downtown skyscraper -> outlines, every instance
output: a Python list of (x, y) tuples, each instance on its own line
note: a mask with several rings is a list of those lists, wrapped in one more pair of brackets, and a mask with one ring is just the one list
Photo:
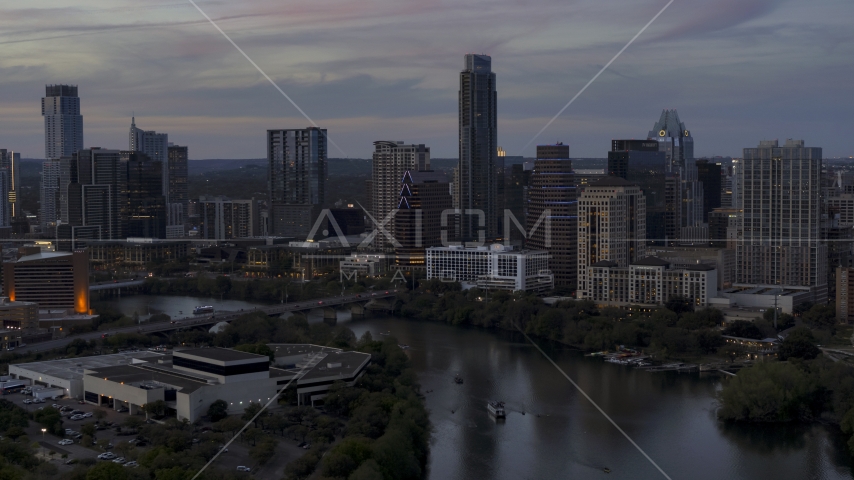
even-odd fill
[(314, 127), (301, 129), (267, 130), (268, 186), (270, 234), (280, 236), (294, 236), (305, 239), (310, 232), (316, 215), (325, 199), (325, 192), (327, 169), (327, 130)]
[(45, 140), (45, 159), (58, 159), (65, 156), (70, 156), (83, 148), (83, 120), (80, 108), (80, 99), (78, 95), (78, 87), (69, 85), (47, 85), (45, 97), (41, 99), (41, 113), (44, 118)]
[(553, 145), (537, 145), (537, 155), (527, 193), (527, 219), (526, 230), (529, 236), (525, 243), (526, 248), (549, 251), (549, 266), (556, 286), (575, 287), (577, 278), (577, 199), (574, 175), (569, 157), (569, 145), (559, 144)]
[(740, 222), (741, 239), (737, 248), (737, 281), (741, 284), (808, 287), (814, 296), (813, 303), (824, 303), (827, 299), (827, 248), (820, 237), (822, 148), (804, 147), (803, 140), (789, 140), (781, 147), (776, 140), (761, 141), (757, 148), (745, 148), (742, 163), (738, 172), (743, 212)]
[[(421, 171), (430, 170), (430, 148), (422, 144), (406, 144), (402, 142), (388, 141), (374, 141), (375, 149), (372, 158), (372, 170), (371, 213), (378, 223), (382, 224), (383, 228), (390, 233), (395, 231), (395, 217), (386, 219), (398, 206), (400, 200), (401, 182), (407, 171)], [(376, 248), (382, 250), (393, 246), (385, 234), (377, 232), (373, 243)]]
[(664, 239), (667, 246), (705, 242), (708, 236), (708, 229), (703, 222), (703, 186), (698, 180), (698, 172), (694, 157), (694, 141), (690, 132), (680, 120), (676, 110), (663, 110), (659, 120), (648, 134), (648, 138), (659, 143), (658, 151), (664, 153), (665, 192)]
[(486, 240), (499, 236), (498, 219), (503, 207), (499, 202), (498, 194), (497, 107), (496, 74), (491, 71), (491, 57), (486, 55), (466, 54), (464, 70), (460, 73), (459, 102), (459, 162), (454, 183), (456, 206), (459, 211), (459, 237), (465, 241), (477, 241), (485, 235)]

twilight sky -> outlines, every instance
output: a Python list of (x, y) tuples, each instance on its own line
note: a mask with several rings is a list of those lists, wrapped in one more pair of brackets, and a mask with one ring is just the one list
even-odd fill
[[(760, 139), (803, 138), (808, 146), (824, 147), (824, 157), (854, 155), (854, 33), (852, 0), (677, 0), (530, 148), (521, 149), (544, 124), (666, 4), (667, 0), (349, 0), (277, 1), (273, 0), (196, 0), (201, 8), (318, 123), (344, 152), (330, 148), (330, 155), (369, 158), (373, 141), (383, 139), (428, 144), (434, 157), (457, 157), (457, 79), (466, 52), (491, 54), (498, 88), (498, 143), (511, 155), (533, 156), (535, 143), (569, 142), (573, 157), (605, 157), (612, 138), (644, 138), (664, 108), (676, 108), (695, 138), (695, 155), (741, 155), (741, 148), (755, 146)], [(174, 143), (190, 146), (190, 158), (256, 158), (266, 156), (265, 129), (306, 127), (309, 123), (185, 0), (103, 0), (11, 2), (0, 3), (0, 147), (20, 151), (24, 157), (44, 157), (40, 101), (47, 83), (79, 84), (86, 146), (126, 149), (131, 113), (141, 128), (166, 132)]]

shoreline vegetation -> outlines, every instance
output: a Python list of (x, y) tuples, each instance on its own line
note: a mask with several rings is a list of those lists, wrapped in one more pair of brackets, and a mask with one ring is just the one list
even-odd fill
[[(725, 341), (723, 335), (755, 339), (774, 337), (784, 329), (789, 336), (779, 345), (777, 357), (749, 363), (734, 377), (726, 379), (718, 398), (720, 420), (736, 422), (803, 422), (820, 421), (838, 426), (846, 436), (850, 449), (854, 453), (854, 372), (850, 363), (833, 361), (822, 354), (817, 345), (828, 345), (839, 341), (841, 327), (836, 325), (833, 307), (817, 305), (801, 310), (797, 318), (786, 314), (779, 314), (777, 330), (773, 326), (773, 311), (752, 322), (735, 322), (723, 327), (723, 315), (719, 310), (708, 308), (697, 310), (685, 299), (675, 298), (661, 308), (648, 313), (631, 313), (614, 307), (600, 308), (586, 300), (563, 300), (549, 307), (539, 297), (499, 291), (462, 290), (460, 284), (420, 280), (416, 289), (402, 292), (392, 307), (396, 315), (415, 320), (514, 331), (520, 328), (530, 336), (587, 351), (612, 350), (619, 345), (641, 350), (659, 361), (732, 362), (748, 353), (744, 348)], [(246, 300), (274, 300), (285, 283), (281, 280), (262, 280), (234, 281), (220, 276), (216, 279), (188, 279), (177, 282), (151, 281), (146, 291), (153, 294), (218, 295)], [(341, 291), (341, 284), (332, 279), (325, 282), (315, 281), (294, 289), (301, 298)], [(392, 286), (387, 278), (359, 282), (347, 289), (356, 292)]]

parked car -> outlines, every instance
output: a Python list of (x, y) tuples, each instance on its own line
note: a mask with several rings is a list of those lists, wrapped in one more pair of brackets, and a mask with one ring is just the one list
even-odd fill
[(73, 441), (69, 439), (63, 439), (58, 442), (59, 445), (69, 445), (73, 444)]
[(69, 428), (65, 429), (65, 435), (70, 435), (74, 433), (74, 430)]
[(85, 412), (87, 413), (82, 414), (84, 418), (89, 418), (93, 416), (94, 415), (90, 412)]
[(104, 460), (111, 460), (117, 457), (116, 456), (116, 455), (110, 452), (106, 452), (97, 456), (97, 458)]
[(131, 461), (124, 464), (124, 467), (137, 467), (138, 465), (139, 464), (135, 461)]
[(250, 467), (242, 466), (237, 466), (237, 471), (244, 472), (249, 472), (251, 471)]
[(122, 464), (126, 463), (124, 457), (119, 457), (112, 460), (113, 463)]
[(28, 399), (24, 399), (23, 402), (25, 404), (31, 404), (33, 403), (32, 400)]

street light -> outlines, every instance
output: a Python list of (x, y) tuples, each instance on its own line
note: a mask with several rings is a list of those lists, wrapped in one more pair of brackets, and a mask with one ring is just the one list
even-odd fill
[[(43, 436), (43, 440), (42, 444), (45, 442), (44, 441), (44, 437), (46, 430), (46, 428), (41, 428), (42, 436)], [(42, 455), (44, 456), (44, 446), (42, 445)]]

